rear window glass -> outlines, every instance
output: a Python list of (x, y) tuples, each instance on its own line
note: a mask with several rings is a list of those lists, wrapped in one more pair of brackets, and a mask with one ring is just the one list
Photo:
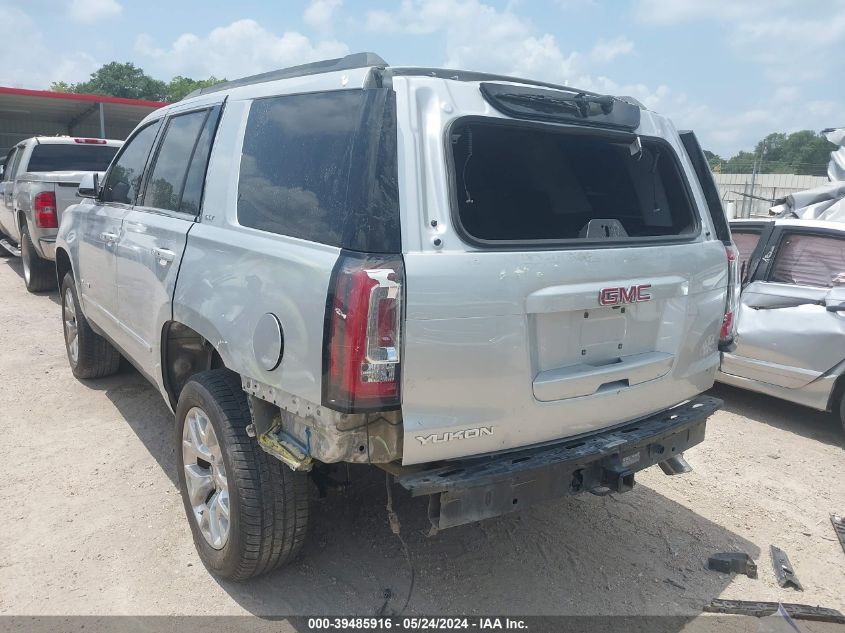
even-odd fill
[(31, 172), (70, 171), (106, 171), (112, 159), (119, 148), (113, 146), (86, 144), (39, 144), (34, 147), (27, 168)]
[(824, 287), (845, 286), (845, 240), (836, 238), (813, 235), (792, 234), (785, 236), (777, 253), (769, 281), (791, 284)]
[(642, 151), (638, 151), (630, 136), (618, 141), (616, 136), (585, 133), (564, 133), (548, 128), (468, 122), (453, 127), (451, 137), (459, 224), (470, 239), (490, 244), (527, 241), (552, 242), (567, 240), (601, 240), (622, 241), (632, 238), (653, 238), (692, 235), (696, 229), (695, 218), (674, 151), (665, 143), (641, 138)]
[(241, 224), (266, 231), (350, 249), (371, 252), (396, 252), (400, 251), (396, 151), (396, 134), (394, 93), (384, 88), (291, 95), (256, 100), (251, 106), (245, 133), (240, 170), (238, 198), (238, 219)]
[(741, 232), (734, 230), (732, 232), (732, 239), (739, 252), (741, 270), (746, 270), (748, 262), (760, 239), (760, 234), (756, 232)]

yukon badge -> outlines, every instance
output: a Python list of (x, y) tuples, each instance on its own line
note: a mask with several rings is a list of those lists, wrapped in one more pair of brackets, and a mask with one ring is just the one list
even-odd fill
[(484, 426), (475, 428), (465, 429), (457, 431), (449, 431), (437, 434), (432, 434), (425, 436), (416, 436), (416, 438), (422, 445), (433, 444), (437, 444), (456, 440), (473, 439), (493, 434), (493, 426)]
[(599, 296), (599, 303), (603, 306), (609, 306), (629, 303), (650, 301), (652, 297), (647, 291), (651, 286), (651, 284), (642, 284), (628, 287), (617, 287), (601, 288)]

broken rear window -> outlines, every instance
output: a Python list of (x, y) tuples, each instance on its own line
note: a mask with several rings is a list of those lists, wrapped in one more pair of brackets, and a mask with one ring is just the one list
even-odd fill
[(548, 127), (480, 122), (473, 120), (459, 123), (451, 129), (455, 192), (459, 225), (470, 240), (493, 246), (529, 242), (550, 243), (574, 240), (619, 242), (640, 239), (669, 239), (694, 235), (697, 225), (684, 179), (673, 150), (666, 142), (627, 135), (561, 130)]

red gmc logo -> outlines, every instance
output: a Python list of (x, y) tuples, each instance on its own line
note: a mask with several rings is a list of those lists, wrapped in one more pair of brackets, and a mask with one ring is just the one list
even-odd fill
[(603, 306), (624, 304), (629, 303), (650, 301), (652, 297), (650, 293), (646, 292), (651, 286), (651, 284), (643, 284), (627, 287), (620, 287), (604, 288), (600, 290), (599, 303)]

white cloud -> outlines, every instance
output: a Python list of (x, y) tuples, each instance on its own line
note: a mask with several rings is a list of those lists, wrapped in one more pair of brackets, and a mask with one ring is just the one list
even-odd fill
[(179, 74), (199, 78), (213, 75), (232, 79), (273, 69), (341, 56), (349, 52), (347, 45), (334, 39), (327, 39), (314, 42), (306, 36), (296, 31), (287, 31), (278, 36), (251, 19), (240, 19), (226, 26), (216, 28), (204, 36), (187, 33), (182, 34), (166, 48), (160, 48), (148, 34), (139, 35), (135, 44), (136, 51), (147, 60), (142, 65), (149, 74), (158, 77), (168, 77)]
[(428, 35), (436, 32), (445, 34), (446, 46), (444, 66), (519, 75), (559, 82), (567, 81), (576, 76), (581, 55), (574, 52), (566, 53), (562, 51), (553, 35), (536, 31), (530, 22), (507, 9), (499, 10), (476, 0), (404, 0), (396, 11), (375, 10), (367, 13), (366, 28), (371, 31)]
[(591, 51), (590, 56), (594, 61), (601, 63), (609, 63), (621, 56), (627, 55), (633, 52), (635, 43), (625, 36), (620, 36), (615, 38), (607, 40), (603, 39), (598, 40)]
[(337, 8), (342, 5), (342, 0), (311, 0), (303, 14), (303, 21), (320, 32), (320, 33), (329, 34), (333, 31), (334, 14)]
[(26, 34), (26, 55), (21, 54), (20, 41), (12, 37), (0, 38), (0, 85), (40, 89), (46, 89), (54, 81), (78, 82), (86, 79), (100, 65), (88, 54), (65, 49), (60, 52), (51, 49), (35, 21), (25, 12), (17, 8), (0, 5), (0, 23), (9, 25), (14, 24), (16, 30)]
[(638, 0), (636, 13), (639, 21), (660, 26), (670, 26), (689, 22), (708, 20), (724, 24), (725, 42), (715, 42), (710, 45), (718, 46), (726, 43), (734, 49), (741, 60), (748, 60), (762, 66), (766, 78), (777, 83), (805, 82), (822, 78), (827, 74), (837, 72), (842, 55), (842, 42), (845, 37), (845, 0), (805, 0), (798, 2), (787, 0), (708, 0)]
[(118, 15), (122, 12), (123, 8), (116, 0), (70, 0), (67, 9), (68, 15), (72, 20), (80, 23), (91, 24), (101, 20), (111, 18)]

